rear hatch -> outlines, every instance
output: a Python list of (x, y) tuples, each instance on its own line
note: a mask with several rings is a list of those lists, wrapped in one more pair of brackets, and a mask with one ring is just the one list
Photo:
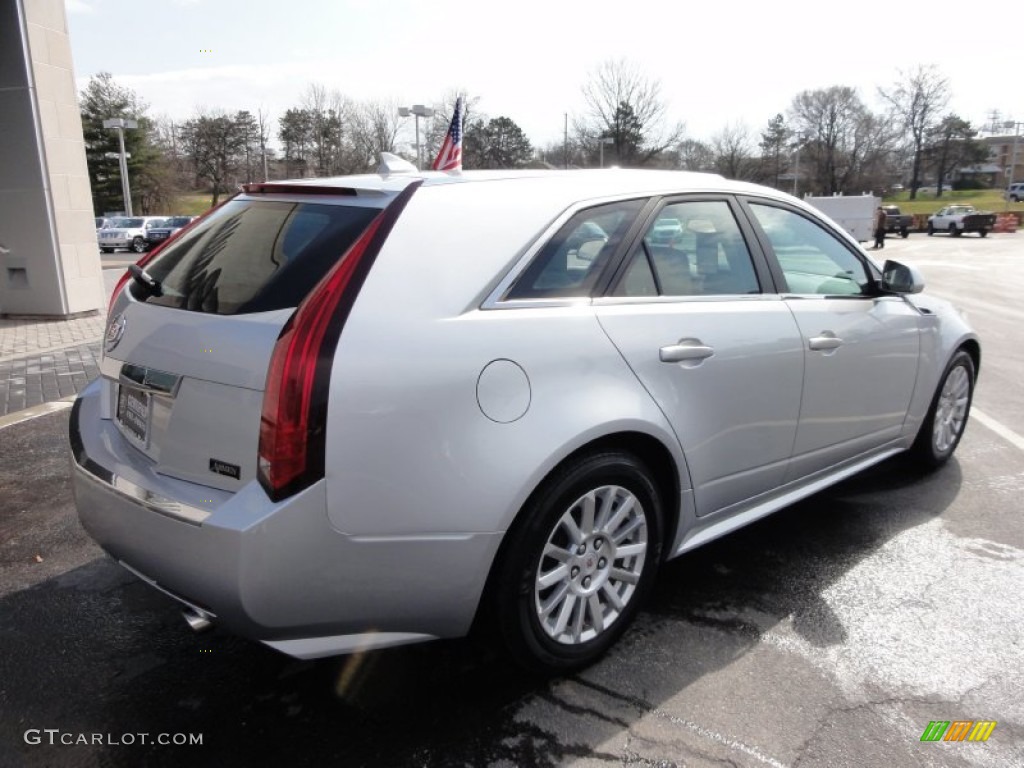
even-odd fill
[(386, 193), (337, 189), (331, 194), (320, 193), (240, 196), (230, 200), (155, 253), (151, 261), (143, 261), (146, 272), (160, 287), (154, 292), (138, 279), (129, 279), (112, 306), (102, 372), (106, 417), (113, 419), (122, 440), (150, 459), (161, 474), (232, 492), (256, 476), (262, 397), (271, 357), (280, 332), (301, 301), (359, 237), (392, 196)]

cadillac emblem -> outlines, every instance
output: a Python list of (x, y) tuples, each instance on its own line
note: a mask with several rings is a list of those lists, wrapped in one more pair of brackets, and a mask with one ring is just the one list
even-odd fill
[(106, 353), (111, 352), (120, 342), (124, 334), (126, 326), (126, 319), (123, 313), (119, 313), (111, 321), (106, 332), (104, 348)]

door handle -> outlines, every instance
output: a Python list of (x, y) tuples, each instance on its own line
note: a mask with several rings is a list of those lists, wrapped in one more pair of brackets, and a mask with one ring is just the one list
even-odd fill
[(808, 338), (808, 345), (810, 350), (825, 351), (835, 350), (843, 344), (843, 340), (830, 331), (823, 331), (819, 336)]
[(670, 363), (690, 361), (700, 361), (712, 356), (714, 352), (713, 348), (705, 345), (697, 339), (682, 339), (679, 343), (659, 348), (659, 356), (661, 361)]

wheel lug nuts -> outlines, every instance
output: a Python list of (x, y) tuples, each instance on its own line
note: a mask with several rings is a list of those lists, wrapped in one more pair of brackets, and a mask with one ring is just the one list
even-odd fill
[(584, 544), (580, 544), (577, 549), (577, 555), (581, 556), (585, 554), (586, 552), (586, 545)]
[(603, 544), (603, 540), (601, 539), (597, 539), (594, 543), (594, 547), (596, 550), (600, 550), (602, 548)]
[(589, 576), (584, 578), (582, 583), (584, 588), (589, 588), (589, 587), (591, 583), (591, 579)]
[(571, 570), (571, 578), (575, 578), (579, 575), (580, 571), (579, 567), (574, 566)]
[(598, 567), (602, 569), (606, 567), (606, 559), (604, 558), (600, 558), (598, 562)]

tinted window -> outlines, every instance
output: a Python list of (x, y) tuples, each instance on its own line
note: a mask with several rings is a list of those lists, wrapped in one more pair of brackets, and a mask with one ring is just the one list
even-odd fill
[(806, 217), (785, 209), (759, 204), (751, 204), (751, 209), (771, 243), (772, 248), (784, 274), (790, 292), (801, 294), (847, 295), (863, 295), (869, 293), (871, 282), (863, 263), (847, 246), (828, 230)]
[(379, 211), (374, 208), (329, 205), (237, 200), (227, 203), (178, 240), (172, 241), (146, 269), (161, 285), (163, 295), (147, 297), (146, 302), (164, 306), (218, 314), (250, 313), (297, 306), (312, 288), (349, 248)]
[(630, 257), (629, 266), (612, 294), (620, 296), (681, 296), (746, 294), (759, 293), (760, 288), (748, 248), (729, 206), (725, 201), (693, 201), (667, 205), (658, 215)]
[(643, 200), (632, 200), (589, 208), (575, 214), (541, 250), (508, 292), (504, 299), (518, 299), (589, 296), (602, 272), (643, 205)]

